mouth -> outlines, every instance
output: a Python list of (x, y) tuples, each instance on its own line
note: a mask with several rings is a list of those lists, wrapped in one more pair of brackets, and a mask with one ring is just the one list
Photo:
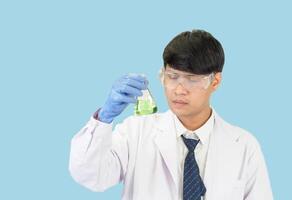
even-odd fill
[(171, 102), (177, 103), (186, 104), (187, 104), (187, 101), (185, 100), (180, 99), (176, 99)]
[(188, 103), (186, 101), (180, 100), (173, 100), (172, 102), (175, 107), (180, 108), (187, 105)]

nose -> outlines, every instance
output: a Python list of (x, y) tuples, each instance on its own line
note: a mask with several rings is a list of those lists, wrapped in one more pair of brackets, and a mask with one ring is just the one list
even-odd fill
[(185, 95), (188, 93), (188, 89), (187, 91), (181, 83), (179, 83), (174, 90), (175, 94), (178, 95)]

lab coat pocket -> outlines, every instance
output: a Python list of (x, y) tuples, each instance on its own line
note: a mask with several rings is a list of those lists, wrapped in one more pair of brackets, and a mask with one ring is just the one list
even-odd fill
[(244, 195), (245, 183), (243, 180), (239, 180), (235, 182), (232, 188), (232, 191), (230, 200), (242, 200), (244, 199)]

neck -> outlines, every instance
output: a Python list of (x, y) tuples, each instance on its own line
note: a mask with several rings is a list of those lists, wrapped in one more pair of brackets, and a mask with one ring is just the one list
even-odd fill
[(208, 106), (207, 108), (202, 110), (202, 111), (191, 117), (189, 116), (182, 116), (178, 117), (182, 124), (189, 130), (194, 131), (199, 128), (204, 124), (207, 122), (210, 117), (212, 113), (212, 109)]

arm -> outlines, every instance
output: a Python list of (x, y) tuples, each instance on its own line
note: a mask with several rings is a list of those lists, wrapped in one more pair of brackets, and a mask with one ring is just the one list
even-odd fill
[(263, 154), (261, 150), (260, 146), (256, 141), (255, 149), (251, 155), (249, 160), (248, 167), (248, 178), (246, 187), (245, 192), (245, 196), (244, 200), (261, 200), (259, 199), (268, 200), (273, 200), (273, 196), (269, 178), (267, 169)]
[(128, 161), (128, 132), (127, 128), (132, 124), (127, 125), (126, 123), (116, 126), (115, 133), (112, 135), (112, 121), (126, 108), (129, 103), (135, 103), (138, 96), (142, 95), (141, 90), (146, 89), (148, 82), (145, 77), (134, 74), (129, 74), (124, 76), (123, 76), (115, 82), (106, 101), (104, 106), (94, 114), (89, 121), (73, 138), (71, 142), (71, 146), (69, 170), (73, 178), (82, 185), (94, 191), (103, 191), (123, 180), (126, 172)]
[(112, 124), (103, 123), (97, 120), (92, 117), (86, 125), (72, 138), (71, 143), (69, 170), (75, 181), (84, 186), (94, 191), (103, 191), (117, 184), (123, 179), (126, 172), (128, 161), (128, 150), (127, 146), (128, 140), (126, 134), (122, 132), (119, 124), (114, 134), (112, 132)]

